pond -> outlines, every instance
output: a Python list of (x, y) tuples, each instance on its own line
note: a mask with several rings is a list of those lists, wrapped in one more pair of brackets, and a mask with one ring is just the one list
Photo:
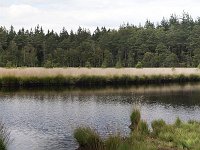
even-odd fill
[(167, 123), (173, 123), (178, 116), (185, 121), (192, 119), (200, 120), (200, 84), (186, 84), (184, 85), (140, 86), (135, 87), (117, 88), (87, 89), (43, 90), (31, 89), (28, 90), (0, 91), (0, 117), (1, 119), (9, 130), (12, 141), (9, 146), (9, 150), (75, 150), (78, 146), (78, 145), (73, 137), (73, 132), (76, 127), (83, 126), (89, 126), (93, 128), (103, 137), (105, 137), (110, 134), (120, 133), (125, 136), (129, 134), (129, 128), (130, 122), (129, 118), (133, 107), (139, 107), (142, 114), (142, 119), (146, 120), (149, 124), (152, 120), (160, 118), (164, 119)]

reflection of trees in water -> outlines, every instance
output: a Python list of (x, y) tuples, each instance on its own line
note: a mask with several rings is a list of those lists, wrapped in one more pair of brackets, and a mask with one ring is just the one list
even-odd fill
[(158, 93), (150, 95), (145, 95), (145, 97), (142, 102), (150, 104), (156, 103), (160, 103), (161, 105), (166, 104), (173, 106), (173, 107), (178, 106), (188, 106), (186, 107), (195, 106), (200, 106), (200, 92), (196, 91), (180, 91), (178, 92), (164, 93)]
[(186, 107), (195, 106), (200, 106), (200, 84), (193, 85), (189, 84), (183, 85), (178, 85), (164, 85), (160, 86), (156, 85), (148, 86), (136, 86), (123, 88), (118, 87), (112, 88), (110, 87), (97, 89), (93, 88), (90, 89), (86, 88), (64, 88), (66, 89), (60, 88), (55, 89), (50, 88), (50, 89), (45, 88), (43, 89), (39, 88), (21, 89), (16, 88), (0, 91), (0, 96), (3, 100), (6, 96), (11, 98), (14, 97), (23, 97), (32, 98), (38, 101), (53, 101), (57, 100), (62, 101), (77, 101), (81, 102), (94, 101), (98, 103), (112, 104), (116, 103), (125, 104), (131, 104), (140, 103), (153, 104), (155, 103), (163, 105), (167, 104), (174, 107), (179, 106), (188, 106)]

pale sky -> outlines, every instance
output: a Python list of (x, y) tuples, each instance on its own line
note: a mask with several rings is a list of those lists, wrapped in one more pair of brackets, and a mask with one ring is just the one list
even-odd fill
[(0, 26), (4, 26), (8, 28), (12, 25), (14, 26), (16, 30), (22, 27), (29, 29), (36, 26), (38, 24), (42, 26), (45, 30), (49, 29), (53, 29), (59, 33), (64, 26), (68, 31), (72, 29), (76, 31), (79, 26), (89, 29), (92, 31), (98, 26), (100, 27), (104, 26), (108, 28), (113, 28), (117, 29), (121, 24), (129, 22), (131, 24), (137, 25), (142, 24), (148, 19), (156, 23), (161, 21), (163, 17), (169, 18), (171, 14), (176, 13), (177, 15), (181, 15), (183, 11), (187, 12), (195, 19), (200, 15), (199, 10), (200, 4), (200, 0), (0, 0)]

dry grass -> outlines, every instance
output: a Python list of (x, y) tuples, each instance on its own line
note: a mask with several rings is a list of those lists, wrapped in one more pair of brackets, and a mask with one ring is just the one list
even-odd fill
[(176, 69), (168, 68), (144, 68), (140, 69), (132, 68), (122, 68), (118, 69), (114, 68), (89, 68), (91, 69), (85, 68), (37, 68), (0, 68), (0, 77), (8, 76), (23, 77), (30, 77), (34, 76), (39, 77), (46, 77), (51, 76), (49, 77), (61, 75), (64, 76), (70, 76), (89, 75), (108, 76), (114, 76), (129, 75), (133, 76), (152, 75), (177, 75), (181, 74), (186, 75), (192, 75), (190, 74), (200, 75), (200, 69), (194, 68), (174, 68)]

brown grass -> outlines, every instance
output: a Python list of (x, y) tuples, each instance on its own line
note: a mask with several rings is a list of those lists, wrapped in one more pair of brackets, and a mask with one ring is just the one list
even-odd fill
[(0, 68), (0, 77), (7, 76), (26, 77), (34, 76), (39, 77), (58, 76), (56, 75), (69, 76), (89, 75), (108, 76), (112, 76), (117, 75), (115, 76), (128, 75), (138, 76), (147, 75), (179, 75), (177, 74), (189, 75), (193, 74), (200, 75), (200, 69), (194, 68), (174, 68), (176, 69), (168, 68), (144, 68), (140, 69), (132, 68), (122, 68), (118, 69), (114, 68), (8, 68)]

